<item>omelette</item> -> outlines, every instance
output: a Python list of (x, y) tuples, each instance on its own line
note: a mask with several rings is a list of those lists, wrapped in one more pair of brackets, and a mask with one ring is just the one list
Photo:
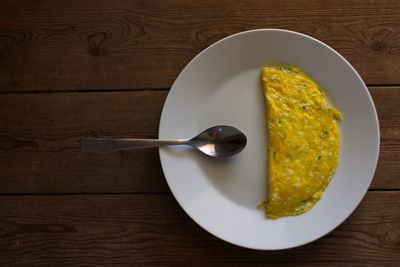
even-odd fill
[(340, 138), (337, 121), (341, 119), (341, 113), (329, 105), (321, 88), (299, 68), (291, 66), (282, 66), (278, 67), (262, 67), (262, 80), (267, 109), (268, 153), (268, 196), (265, 204), (267, 217), (274, 218), (285, 216), (302, 214), (312, 208), (321, 197), (337, 167), (340, 147)]

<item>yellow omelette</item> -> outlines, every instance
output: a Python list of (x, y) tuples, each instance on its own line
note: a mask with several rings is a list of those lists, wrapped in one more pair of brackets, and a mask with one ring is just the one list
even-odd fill
[(340, 139), (338, 127), (336, 120), (341, 120), (341, 113), (328, 104), (323, 92), (316, 83), (299, 68), (290, 66), (282, 66), (280, 67), (266, 67), (262, 69), (262, 79), (267, 106), (268, 152), (268, 195), (266, 203), (266, 216), (273, 218), (301, 214), (312, 208), (322, 195), (337, 167), (340, 147)]

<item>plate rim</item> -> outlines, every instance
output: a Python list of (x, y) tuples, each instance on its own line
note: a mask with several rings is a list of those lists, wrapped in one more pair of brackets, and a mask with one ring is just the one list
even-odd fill
[(240, 35), (245, 35), (254, 32), (283, 32), (300, 36), (311, 40), (320, 44), (328, 49), (345, 62), (350, 68), (353, 73), (363, 86), (364, 90), (367, 94), (369, 100), (372, 107), (374, 118), (376, 125), (375, 129), (376, 141), (376, 154), (374, 155), (375, 161), (372, 167), (371, 177), (369, 179), (368, 185), (364, 191), (362, 197), (356, 202), (354, 207), (338, 224), (328, 231), (321, 235), (314, 237), (306, 242), (301, 242), (297, 244), (289, 246), (272, 248), (262, 248), (255, 246), (249, 246), (228, 240), (211, 231), (204, 226), (197, 222), (185, 208), (177, 197), (168, 180), (164, 165), (165, 163), (162, 154), (162, 148), (159, 148), (159, 154), (161, 165), (165, 180), (173, 196), (178, 203), (180, 207), (187, 215), (191, 220), (207, 232), (221, 240), (239, 247), (256, 250), (265, 251), (285, 250), (302, 246), (315, 241), (325, 236), (330, 233), (347, 220), (350, 215), (352, 215), (366, 195), (374, 177), (380, 153), (380, 127), (378, 114), (372, 97), (365, 83), (360, 75), (347, 59), (330, 46), (319, 40), (311, 36), (298, 32), (284, 29), (272, 28), (260, 28), (240, 32), (227, 36), (211, 44), (200, 52), (188, 62), (175, 79), (170, 89), (164, 102), (160, 118), (159, 125), (158, 136), (160, 136), (162, 129), (162, 122), (166, 120), (164, 117), (166, 116), (166, 104), (174, 93), (173, 90), (175, 84), (185, 70), (204, 53), (209, 49), (220, 44), (221, 43)]

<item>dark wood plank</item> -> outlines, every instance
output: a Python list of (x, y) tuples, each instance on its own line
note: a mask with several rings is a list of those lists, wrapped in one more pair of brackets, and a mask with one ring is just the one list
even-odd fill
[(79, 153), (79, 139), (83, 137), (132, 137), (157, 138), (159, 119), (166, 92), (153, 93), (145, 92), (125, 92), (123, 93), (82, 93), (1, 95), (0, 100), (0, 150), (1, 182), (0, 193), (75, 192), (168, 191), (163, 177), (157, 149), (149, 149), (115, 153)]
[[(80, 154), (78, 139), (82, 137), (157, 137), (159, 118), (167, 92), (152, 92), (74, 93), (30, 94), (9, 94), (0, 96), (0, 153), (1, 181), (0, 194), (11, 193), (101, 192), (168, 192), (159, 161), (157, 149), (141, 150), (129, 152), (97, 154)], [(400, 189), (400, 180), (398, 175), (400, 171), (400, 110), (398, 106), (400, 99), (400, 87), (386, 87), (384, 88), (370, 88), (379, 113), (381, 132), (381, 152), (378, 167), (372, 185), (373, 189)]]
[(397, 72), (400, 66), (399, 54), (400, 28), (400, 20), (398, 13), (400, 6), (398, 1), (337, 0), (333, 1), (308, 0), (300, 1), (290, 0), (277, 2), (272, 0), (232, 1), (228, 0), (220, 1), (207, 0), (199, 1), (167, 0), (109, 1), (76, 0), (66, 1), (1, 0), (0, 5), (0, 91), (121, 89), (152, 88), (169, 88), (181, 69), (198, 53), (216, 41), (231, 34), (246, 30), (258, 28), (282, 28), (301, 32), (317, 38), (330, 45), (344, 55), (359, 71), (367, 83), (378, 84), (400, 84), (400, 77)]
[(400, 108), (400, 87), (388, 87), (386, 88), (369, 88), (377, 109), (380, 124), (381, 142), (381, 146), (378, 164), (374, 180), (373, 179), (372, 188), (385, 188), (400, 189)]
[(355, 213), (343, 224), (322, 239), (307, 245), (290, 250), (270, 252), (245, 249), (231, 245), (212, 236), (195, 224), (181, 209), (171, 195), (154, 195), (38, 196), (2, 196), (0, 200), (0, 263), (5, 266), (129, 266), (133, 264), (170, 265), (176, 266), (181, 264), (203, 266), (208, 265), (229, 266), (233, 263), (238, 265), (243, 264), (264, 265), (271, 264), (295, 264), (305, 266), (327, 265), (332, 266), (398, 266), (400, 259), (400, 192), (369, 192)]

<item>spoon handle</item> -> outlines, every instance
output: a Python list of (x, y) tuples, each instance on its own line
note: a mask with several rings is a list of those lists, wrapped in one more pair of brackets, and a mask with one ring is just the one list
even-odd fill
[(120, 139), (98, 138), (84, 138), (80, 140), (81, 150), (83, 152), (108, 152), (126, 150), (137, 148), (146, 148), (163, 146), (176, 145), (182, 145), (187, 144), (187, 140), (179, 140), (167, 139), (163, 140), (159, 139)]

